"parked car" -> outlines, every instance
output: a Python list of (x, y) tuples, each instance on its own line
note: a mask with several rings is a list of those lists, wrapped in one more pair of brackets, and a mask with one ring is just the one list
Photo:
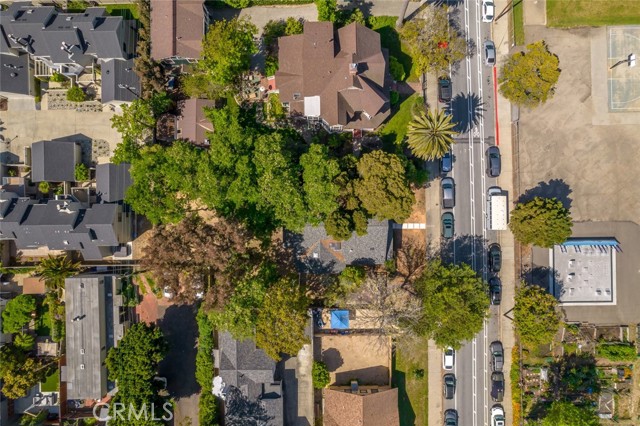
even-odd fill
[(486, 153), (487, 169), (487, 175), (490, 177), (498, 177), (501, 172), (501, 158), (499, 148), (496, 146), (492, 146), (487, 149)]
[(493, 372), (491, 376), (491, 397), (494, 402), (502, 402), (504, 395), (504, 384), (505, 386), (504, 378), (504, 374), (501, 372)]
[(441, 180), (441, 199), (442, 207), (446, 209), (452, 209), (455, 205), (455, 187), (454, 178), (446, 177)]
[(505, 420), (505, 416), (503, 407), (499, 405), (494, 405), (491, 409), (491, 426), (504, 426), (506, 425)]
[(502, 343), (499, 341), (495, 341), (490, 344), (491, 359), (492, 367), (493, 371), (502, 371), (504, 363), (504, 352)]
[(492, 22), (494, 20), (495, 8), (493, 1), (489, 0), (483, 0), (482, 3), (482, 21), (488, 23)]
[(451, 172), (453, 164), (451, 152), (447, 152), (440, 160), (440, 170), (441, 174), (445, 174), (449, 172)]
[(494, 243), (489, 246), (488, 253), (488, 261), (491, 272), (498, 273), (501, 269), (501, 248), (499, 244)]
[(455, 395), (456, 383), (455, 375), (453, 374), (445, 374), (443, 378), (444, 388), (443, 387), (443, 392), (445, 399), (453, 399), (454, 395)]
[(438, 81), (438, 98), (439, 102), (443, 103), (447, 103), (451, 101), (452, 97), (452, 85), (451, 80), (447, 77), (441, 77)]
[(451, 370), (454, 368), (455, 362), (455, 350), (451, 347), (447, 347), (443, 352), (443, 368), (446, 370)]
[(489, 288), (490, 300), (492, 305), (500, 305), (501, 301), (501, 293), (502, 289), (500, 279), (497, 277), (492, 277), (489, 281)]
[(495, 65), (496, 61), (496, 55), (495, 44), (490, 40), (486, 40), (483, 45), (484, 49), (484, 65), (489, 66), (493, 67)]
[(449, 212), (445, 212), (441, 217), (442, 227), (442, 234), (443, 238), (448, 239), (452, 238), (454, 234), (454, 217), (453, 213)]
[(444, 416), (444, 426), (458, 426), (458, 414), (456, 410), (452, 409), (449, 409), (445, 411)]

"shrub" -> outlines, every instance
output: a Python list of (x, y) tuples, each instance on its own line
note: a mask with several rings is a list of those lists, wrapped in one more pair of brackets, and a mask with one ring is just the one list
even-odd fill
[(419, 380), (423, 379), (424, 377), (424, 370), (422, 369), (414, 369), (413, 372), (414, 379)]
[(199, 424), (205, 426), (212, 426), (217, 425), (217, 403), (216, 398), (212, 393), (212, 385), (214, 373), (214, 365), (213, 352), (214, 348), (213, 329), (213, 325), (202, 307), (196, 316), (198, 327), (198, 348), (196, 356), (196, 379), (202, 390), (199, 402)]
[(599, 357), (605, 358), (611, 361), (635, 361), (638, 357), (638, 355), (636, 347), (630, 343), (614, 343), (602, 342), (597, 345), (596, 352)]
[(393, 106), (398, 104), (400, 100), (400, 96), (398, 92), (394, 91), (390, 91), (390, 104)]
[(63, 83), (66, 79), (67, 78), (63, 75), (59, 73), (53, 73), (51, 77), (49, 79), (50, 82)]
[(406, 77), (406, 73), (403, 65), (399, 62), (397, 58), (393, 56), (389, 56), (389, 64), (390, 72), (392, 76), (395, 81), (404, 81)]
[(33, 347), (35, 343), (35, 338), (33, 335), (20, 332), (15, 336), (14, 341), (14, 345), (24, 351), (30, 351)]
[(48, 182), (44, 181), (38, 184), (38, 190), (43, 194), (48, 194), (50, 190), (50, 185)]
[(279, 63), (277, 57), (273, 56), (267, 56), (265, 59), (265, 74), (268, 76), (274, 76), (279, 67)]
[(87, 166), (83, 163), (80, 163), (75, 165), (75, 180), (79, 182), (86, 181), (88, 181), (90, 176), (89, 175), (89, 170)]
[(322, 389), (326, 387), (330, 382), (330, 377), (329, 372), (325, 363), (317, 361), (314, 361), (312, 369), (312, 375), (313, 385), (315, 389)]
[(36, 311), (36, 300), (33, 296), (22, 294), (7, 302), (5, 309), (2, 313), (2, 332), (7, 333), (18, 333), (24, 326), (30, 322), (32, 312)]
[(67, 100), (71, 102), (82, 102), (86, 100), (86, 95), (82, 89), (78, 86), (74, 86), (67, 90)]

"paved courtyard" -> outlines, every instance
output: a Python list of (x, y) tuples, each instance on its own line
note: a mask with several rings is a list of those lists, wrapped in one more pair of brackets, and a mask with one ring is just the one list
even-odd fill
[(516, 189), (527, 198), (537, 195), (558, 197), (568, 206), (575, 221), (588, 221), (627, 220), (640, 223), (640, 187), (636, 184), (640, 177), (640, 170), (637, 166), (640, 150), (637, 138), (640, 113), (630, 112), (610, 113), (608, 109), (606, 28), (564, 30), (550, 29), (540, 26), (527, 26), (527, 43), (542, 39), (546, 40), (551, 51), (558, 55), (562, 71), (555, 96), (545, 104), (531, 111), (522, 110), (520, 114), (519, 175), (516, 179)]

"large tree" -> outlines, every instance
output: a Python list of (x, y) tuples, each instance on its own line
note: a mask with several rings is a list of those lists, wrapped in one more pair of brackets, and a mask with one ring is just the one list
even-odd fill
[(129, 104), (124, 104), (121, 106), (122, 112), (111, 117), (112, 127), (118, 131), (124, 140), (144, 142), (150, 139), (155, 141), (155, 132), (157, 120), (160, 116), (171, 108), (172, 102), (166, 92), (155, 92), (146, 99), (140, 98), (135, 99)]
[(61, 291), (64, 289), (65, 279), (76, 274), (81, 270), (81, 266), (79, 262), (74, 262), (65, 255), (55, 256), (56, 257), (50, 255), (46, 258), (45, 258), (37, 265), (35, 275), (44, 279), (46, 285), (49, 290), (61, 296)]
[(527, 52), (517, 52), (510, 56), (502, 67), (498, 81), (501, 94), (513, 103), (519, 105), (531, 108), (535, 107), (545, 102), (552, 97), (555, 91), (555, 87), (560, 75), (559, 60), (557, 56), (549, 51), (544, 40), (527, 45)]
[(5, 333), (16, 333), (22, 330), (22, 328), (30, 322), (32, 313), (35, 312), (36, 306), (36, 300), (33, 296), (23, 294), (17, 296), (6, 304), (5, 308), (2, 313), (2, 331)]
[(531, 286), (523, 285), (516, 292), (514, 312), (514, 322), (516, 327), (516, 331), (519, 336), (522, 343), (528, 346), (533, 347), (540, 344), (551, 343), (561, 324), (561, 315), (557, 306), (557, 300), (550, 294), (538, 286), (532, 285)]
[(26, 396), (30, 389), (40, 382), (44, 380), (47, 375), (49, 364), (43, 360), (27, 356), (22, 350), (11, 344), (6, 344), (0, 348), (0, 380), (3, 380), (2, 392), (7, 398), (16, 399)]
[(554, 401), (541, 422), (541, 426), (597, 426), (600, 424), (599, 419), (592, 408), (588, 407), (577, 406), (571, 402), (559, 401)]
[(413, 19), (405, 23), (401, 33), (411, 52), (414, 63), (420, 73), (432, 72), (438, 74), (448, 71), (450, 65), (464, 59), (467, 54), (468, 46), (465, 38), (449, 19), (447, 8), (443, 6), (427, 6), (424, 19)]
[(198, 71), (205, 74), (215, 84), (222, 86), (227, 86), (237, 81), (238, 77), (249, 69), (251, 56), (258, 51), (254, 39), (258, 29), (247, 18), (234, 18), (232, 19), (215, 21), (209, 28), (202, 44), (201, 59), (198, 64)]
[(407, 133), (407, 142), (413, 154), (417, 157), (421, 159), (430, 161), (441, 158), (450, 151), (454, 142), (453, 137), (456, 133), (453, 129), (456, 125), (452, 121), (452, 116), (441, 110), (433, 111), (429, 109), (425, 115), (425, 111), (414, 115), (413, 120), (409, 123)]
[(439, 260), (431, 260), (426, 267), (422, 275), (414, 283), (415, 290), (423, 302), (423, 317), (416, 331), (434, 340), (439, 347), (451, 346), (457, 349), (461, 347), (462, 343), (471, 339), (481, 330), (485, 319), (488, 314), (489, 302), (486, 285), (483, 281), (469, 265), (462, 263), (458, 265), (450, 265), (444, 264)]
[(339, 206), (337, 199), (340, 191), (338, 184), (335, 181), (341, 171), (338, 161), (329, 157), (329, 150), (327, 146), (315, 143), (310, 146), (309, 151), (301, 156), (300, 161), (302, 168), (303, 187), (305, 192), (305, 197), (309, 213), (309, 221), (315, 225), (319, 223), (332, 214)]
[(399, 223), (410, 217), (415, 199), (406, 178), (404, 165), (399, 157), (393, 154), (386, 153), (381, 150), (376, 150), (361, 157), (357, 165), (359, 177), (354, 183), (355, 192), (361, 203), (362, 207), (379, 220), (391, 219)]
[(306, 296), (304, 290), (300, 285), (297, 277), (279, 279), (270, 287), (264, 298), (263, 304), (258, 313), (256, 325), (256, 345), (264, 350), (266, 354), (276, 360), (280, 359), (281, 354), (296, 355), (301, 348), (308, 342), (308, 338), (305, 334), (305, 329), (309, 320), (307, 313), (309, 305), (309, 300)]
[(536, 197), (532, 200), (524, 203), (518, 203), (510, 215), (510, 222), (509, 226), (515, 238), (523, 244), (532, 244), (541, 247), (550, 248), (557, 244), (563, 243), (571, 236), (572, 220), (568, 209), (563, 206), (562, 202), (554, 198), (548, 198)]

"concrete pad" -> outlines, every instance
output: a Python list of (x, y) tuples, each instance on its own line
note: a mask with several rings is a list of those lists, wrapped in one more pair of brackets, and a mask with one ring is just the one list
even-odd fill
[(523, 4), (523, 9), (524, 25), (546, 25), (547, 21), (546, 8), (546, 0), (522, 0)]

